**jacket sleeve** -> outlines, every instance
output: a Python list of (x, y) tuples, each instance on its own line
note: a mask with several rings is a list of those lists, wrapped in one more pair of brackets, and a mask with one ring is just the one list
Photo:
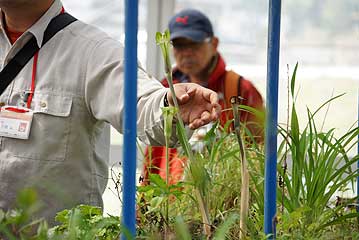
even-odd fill
[[(124, 93), (124, 60), (123, 58), (124, 50), (121, 44), (112, 39), (108, 38), (96, 44), (88, 61), (86, 69), (85, 84), (85, 99), (88, 109), (96, 120), (108, 122), (121, 133), (125, 131), (122, 127), (123, 123)], [(137, 75), (137, 136), (140, 140), (152, 145), (161, 145), (165, 144), (163, 133), (163, 121), (161, 107), (163, 107), (163, 100), (167, 89), (163, 87), (159, 81), (149, 76), (139, 64)], [(175, 134), (171, 140), (171, 144), (177, 141)]]

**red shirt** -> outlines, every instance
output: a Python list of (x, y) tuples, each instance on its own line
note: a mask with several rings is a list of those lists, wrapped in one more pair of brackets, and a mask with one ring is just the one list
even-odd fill
[(14, 44), (17, 39), (23, 34), (23, 32), (19, 32), (13, 31), (6, 26), (5, 25), (5, 30), (9, 39), (12, 45), (13, 44)]

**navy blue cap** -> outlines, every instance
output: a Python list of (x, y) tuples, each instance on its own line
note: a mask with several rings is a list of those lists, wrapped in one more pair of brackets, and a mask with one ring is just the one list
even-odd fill
[(194, 9), (186, 9), (181, 11), (172, 17), (169, 22), (170, 39), (172, 40), (178, 38), (186, 38), (196, 42), (202, 42), (207, 38), (213, 36), (213, 30), (212, 25), (208, 17), (199, 11)]

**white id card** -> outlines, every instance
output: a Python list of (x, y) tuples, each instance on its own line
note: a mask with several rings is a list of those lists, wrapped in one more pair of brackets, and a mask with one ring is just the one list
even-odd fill
[(1, 107), (0, 116), (0, 136), (12, 138), (23, 139), (28, 139), (29, 137), (33, 115), (32, 110), (26, 108), (22, 108), (10, 106)]

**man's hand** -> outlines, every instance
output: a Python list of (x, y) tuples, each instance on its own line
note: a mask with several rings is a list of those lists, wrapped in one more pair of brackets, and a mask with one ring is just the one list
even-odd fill
[[(197, 84), (191, 83), (179, 83), (174, 85), (177, 100), (179, 105), (180, 115), (185, 124), (188, 124), (191, 129), (196, 129), (200, 127), (218, 119), (220, 114), (220, 110), (221, 108), (218, 102), (218, 97), (217, 93), (209, 89), (203, 87)], [(174, 105), (171, 92), (168, 89), (167, 97), (170, 105)]]

